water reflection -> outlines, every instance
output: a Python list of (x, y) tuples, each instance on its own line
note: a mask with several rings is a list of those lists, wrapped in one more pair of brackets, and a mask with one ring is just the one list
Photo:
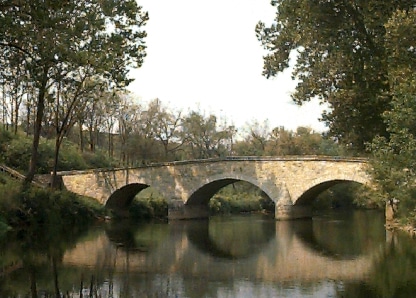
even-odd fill
[(110, 223), (104, 227), (106, 235), (109, 241), (119, 248), (126, 251), (138, 251), (145, 252), (154, 250), (167, 235), (168, 231), (165, 224), (159, 223), (146, 224), (142, 223), (138, 224), (127, 221), (116, 222)]
[(333, 214), (306, 221), (277, 222), (272, 219), (256, 216), (213, 218), (208, 221), (191, 221), (134, 225), (127, 225), (119, 223), (91, 229), (86, 233), (79, 233), (58, 241), (60, 235), (48, 236), (38, 243), (35, 237), (29, 237), (23, 241), (13, 240), (1, 244), (0, 265), (11, 270), (0, 277), (0, 297), (50, 297), (60, 293), (72, 297), (88, 296), (92, 293), (106, 297), (304, 297), (312, 296), (355, 297), (403, 297), (415, 290), (416, 278), (413, 273), (416, 268), (416, 250), (413, 240), (397, 235), (385, 238), (382, 214), (371, 212), (355, 212), (351, 214)]
[(266, 245), (274, 238), (276, 225), (274, 220), (265, 220), (261, 217), (248, 220), (243, 216), (239, 217), (217, 217), (210, 220), (196, 221), (190, 222), (186, 224), (187, 236), (189, 240), (200, 252), (217, 258), (234, 259), (241, 259), (256, 255), (265, 249)]
[(380, 245), (384, 246), (385, 234), (385, 230), (379, 228), (384, 226), (384, 217), (379, 215), (379, 211), (370, 210), (368, 211), (354, 211), (356, 212), (346, 211), (331, 212), (323, 215), (316, 216), (312, 220), (296, 221), (291, 227), (299, 238), (308, 246), (313, 249), (318, 253), (336, 259), (353, 259), (365, 254), (370, 254), (378, 249)]

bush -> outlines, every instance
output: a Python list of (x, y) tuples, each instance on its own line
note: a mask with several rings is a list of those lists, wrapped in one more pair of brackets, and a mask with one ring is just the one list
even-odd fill
[(1, 192), (0, 201), (0, 217), (5, 223), (7, 218), (10, 211), (17, 209), (19, 204), (15, 199), (16, 195), (20, 192), (20, 182), (4, 174), (0, 174), (0, 194)]
[(83, 198), (69, 192), (63, 191), (53, 191), (49, 189), (31, 188), (29, 190), (25, 190), (14, 194), (9, 200), (1, 200), (2, 206), (0, 206), (1, 214), (7, 224), (13, 227), (23, 227), (37, 225), (53, 225), (57, 226), (66, 225), (84, 224), (96, 219), (99, 216), (104, 216), (104, 207), (97, 203), (87, 198)]
[(6, 232), (10, 230), (11, 228), (7, 223), (5, 219), (1, 217), (0, 218), (0, 240), (6, 233)]
[(108, 158), (104, 153), (100, 151), (95, 151), (97, 152), (84, 152), (82, 155), (88, 168), (107, 168), (113, 166)]
[(19, 138), (21, 139), (16, 138), (11, 140), (7, 146), (7, 150), (5, 151), (3, 159), (5, 163), (9, 166), (18, 170), (23, 171), (27, 170), (29, 164), (31, 153), (31, 143), (30, 139), (26, 138)]
[[(0, 145), (1, 161), (10, 167), (11, 167), (22, 172), (26, 172), (30, 161), (32, 146), (32, 139), (25, 136), (15, 136), (9, 132), (3, 130), (0, 134)], [(86, 153), (80, 154), (75, 144), (68, 141), (64, 141), (61, 146), (59, 154), (58, 170), (62, 171), (69, 170), (81, 170), (89, 168), (103, 168), (110, 167), (111, 163), (104, 153), (99, 152), (93, 153)], [(52, 170), (54, 161), (55, 149), (55, 141), (51, 140), (41, 139), (39, 145), (38, 151), (37, 174), (49, 174)]]
[(8, 146), (12, 139), (13, 139), (13, 135), (11, 132), (4, 130), (0, 130), (0, 160), (4, 162), (4, 159), (3, 161), (6, 151), (8, 150)]
[(210, 200), (209, 204), (210, 214), (236, 214), (250, 212), (256, 212), (265, 210), (263, 206), (261, 197), (251, 197), (249, 196), (243, 197), (239, 195), (234, 195), (226, 197), (219, 196), (215, 196)]
[(58, 169), (62, 171), (71, 170), (80, 170), (85, 169), (88, 167), (86, 162), (83, 157), (79, 152), (78, 150), (72, 143), (68, 142), (63, 142), (61, 146), (60, 152), (59, 156)]
[(137, 198), (133, 200), (129, 208), (129, 212), (130, 218), (140, 220), (145, 220), (153, 218), (157, 218), (161, 219), (167, 217), (168, 210), (168, 206), (167, 201), (161, 198), (148, 197), (146, 198)]

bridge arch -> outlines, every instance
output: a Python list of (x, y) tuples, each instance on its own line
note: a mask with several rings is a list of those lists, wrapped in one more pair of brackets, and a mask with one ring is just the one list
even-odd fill
[(137, 194), (143, 190), (149, 187), (149, 185), (140, 183), (132, 183), (121, 187), (121, 188), (115, 190), (109, 197), (105, 204), (105, 207), (113, 211), (117, 214), (122, 216), (124, 215), (128, 215), (128, 207), (131, 203)]
[(207, 179), (201, 183), (196, 185), (190, 192), (191, 195), (187, 199), (185, 203), (190, 205), (201, 204), (208, 204), (209, 200), (222, 188), (233, 183), (238, 182), (246, 182), (251, 184), (255, 186), (265, 193), (275, 204), (278, 199), (276, 195), (276, 189), (270, 189), (252, 177), (241, 175), (231, 175), (218, 175), (211, 177), (207, 177)]
[(315, 200), (318, 195), (332, 187), (339, 184), (346, 183), (358, 183), (362, 184), (362, 183), (352, 180), (351, 180), (332, 179), (334, 180), (329, 180), (321, 182), (320, 183), (313, 186), (307, 190), (301, 195), (300, 195), (294, 203), (294, 205), (309, 205)]

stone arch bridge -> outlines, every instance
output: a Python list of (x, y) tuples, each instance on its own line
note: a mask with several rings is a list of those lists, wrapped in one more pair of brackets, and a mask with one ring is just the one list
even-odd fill
[(175, 219), (199, 218), (208, 216), (208, 203), (211, 197), (220, 189), (225, 186), (238, 181), (246, 181), (260, 188), (275, 204), (275, 217), (279, 220), (311, 217), (311, 202), (319, 193), (336, 184), (344, 182), (357, 182), (368, 186), (371, 180), (366, 171), (367, 163), (365, 159), (355, 158), (317, 156), (291, 156), (289, 157), (234, 157), (161, 163), (131, 168), (107, 169), (101, 169), (81, 171), (59, 172), (64, 185), (68, 190), (81, 195), (94, 198), (118, 214), (123, 214), (135, 196), (142, 190), (150, 186), (160, 192), (168, 200), (168, 219)]

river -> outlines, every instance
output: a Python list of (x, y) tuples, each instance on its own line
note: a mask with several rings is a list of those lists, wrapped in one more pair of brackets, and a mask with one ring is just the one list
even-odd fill
[(52, 236), (36, 234), (20, 239), (10, 239), (0, 245), (0, 297), (56, 297), (57, 290), (65, 297), (89, 297), (90, 292), (95, 297), (306, 297), (413, 297), (416, 292), (416, 243), (406, 235), (387, 232), (384, 227), (384, 217), (382, 212), (372, 211), (343, 211), (319, 215), (310, 220), (288, 221), (276, 221), (270, 217), (262, 215), (220, 216), (202, 220), (136, 224), (110, 223), (94, 226), (77, 233), (66, 233)]

